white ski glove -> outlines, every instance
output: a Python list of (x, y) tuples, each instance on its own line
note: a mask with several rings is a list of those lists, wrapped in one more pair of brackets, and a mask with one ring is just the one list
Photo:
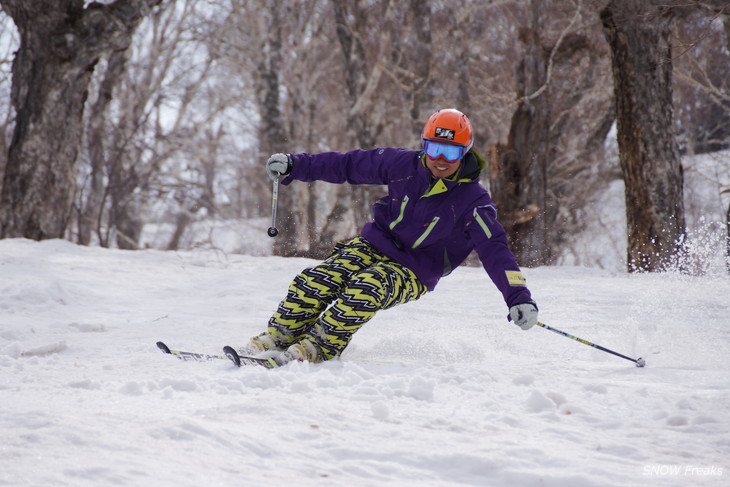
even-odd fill
[(278, 179), (279, 177), (287, 175), (291, 172), (292, 166), (292, 162), (289, 154), (277, 153), (270, 156), (266, 164), (266, 169), (269, 176), (272, 180)]
[(511, 307), (509, 313), (509, 318), (518, 326), (523, 330), (527, 330), (533, 327), (538, 322), (538, 310), (534, 301), (518, 304)]

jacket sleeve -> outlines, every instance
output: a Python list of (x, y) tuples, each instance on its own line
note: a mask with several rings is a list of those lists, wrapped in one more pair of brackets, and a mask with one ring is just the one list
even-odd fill
[(291, 154), (292, 162), (292, 172), (281, 182), (286, 185), (295, 180), (306, 182), (317, 181), (324, 181), (332, 183), (369, 184), (387, 184), (392, 167), (413, 157), (413, 151), (408, 151), (401, 149), (382, 148), (371, 150), (358, 150), (345, 153), (331, 152), (316, 154)]
[(525, 302), (531, 301), (531, 295), (514, 255), (509, 248), (506, 232), (498, 221), (496, 208), (488, 197), (473, 207), (471, 216), (467, 221), (467, 232), (474, 245), (475, 249), (484, 268), (495, 285), (501, 292), (508, 307)]

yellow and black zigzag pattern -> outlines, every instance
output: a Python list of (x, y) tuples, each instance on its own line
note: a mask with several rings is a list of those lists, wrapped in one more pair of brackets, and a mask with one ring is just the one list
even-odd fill
[(286, 298), (281, 303), (269, 323), (269, 332), (283, 348), (305, 337), (321, 346), (325, 358), (332, 358), (342, 352), (355, 332), (381, 309), (386, 309), (418, 298), (426, 292), (426, 288), (409, 269), (381, 255), (361, 236), (348, 242), (338, 244), (329, 258), (317, 266), (306, 269), (296, 276), (289, 288)]

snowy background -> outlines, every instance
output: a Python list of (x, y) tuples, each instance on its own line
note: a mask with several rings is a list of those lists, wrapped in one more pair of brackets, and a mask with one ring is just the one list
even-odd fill
[(329, 486), (652, 486), (729, 485), (730, 465), (730, 332), (728, 312), (730, 281), (721, 267), (698, 277), (675, 274), (635, 275), (568, 265), (524, 270), (541, 310), (541, 319), (548, 324), (627, 355), (647, 359), (646, 369), (537, 327), (525, 333), (507, 322), (501, 297), (480, 268), (461, 268), (420, 300), (379, 314), (357, 334), (341, 359), (322, 364), (294, 363), (280, 369), (235, 368), (226, 361), (191, 363), (160, 353), (154, 342), (164, 339), (171, 347), (219, 354), (223, 344), (240, 345), (264, 327), (292, 277), (312, 260), (229, 254), (214, 250), (178, 252), (112, 250), (77, 246), (66, 241), (0, 240), (0, 486), (189, 486), (276, 485)]

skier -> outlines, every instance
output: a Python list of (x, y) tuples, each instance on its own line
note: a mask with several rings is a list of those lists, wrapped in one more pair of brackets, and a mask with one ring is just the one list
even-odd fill
[(509, 319), (525, 331), (536, 324), (538, 311), (514, 256), (509, 249), (505, 231), (497, 219), (496, 209), (487, 191), (478, 181), (486, 162), (472, 149), (473, 137), (471, 122), (457, 109), (442, 109), (433, 114), (424, 126), (421, 151), (392, 148), (313, 154), (273, 154), (265, 165), (271, 179), (283, 178), (282, 185), (295, 181), (387, 185), (388, 193), (373, 204), (374, 219), (366, 223), (357, 237), (337, 244), (329, 257), (318, 265), (305, 269), (294, 278), (283, 301), (270, 319), (266, 331), (252, 338), (242, 353), (253, 354), (268, 351), (281, 351), (276, 360), (282, 363), (293, 360), (319, 362), (340, 356), (355, 332), (378, 312), (419, 298), (464, 261), (472, 250), (476, 251), (488, 275), (502, 294), (509, 309)]

